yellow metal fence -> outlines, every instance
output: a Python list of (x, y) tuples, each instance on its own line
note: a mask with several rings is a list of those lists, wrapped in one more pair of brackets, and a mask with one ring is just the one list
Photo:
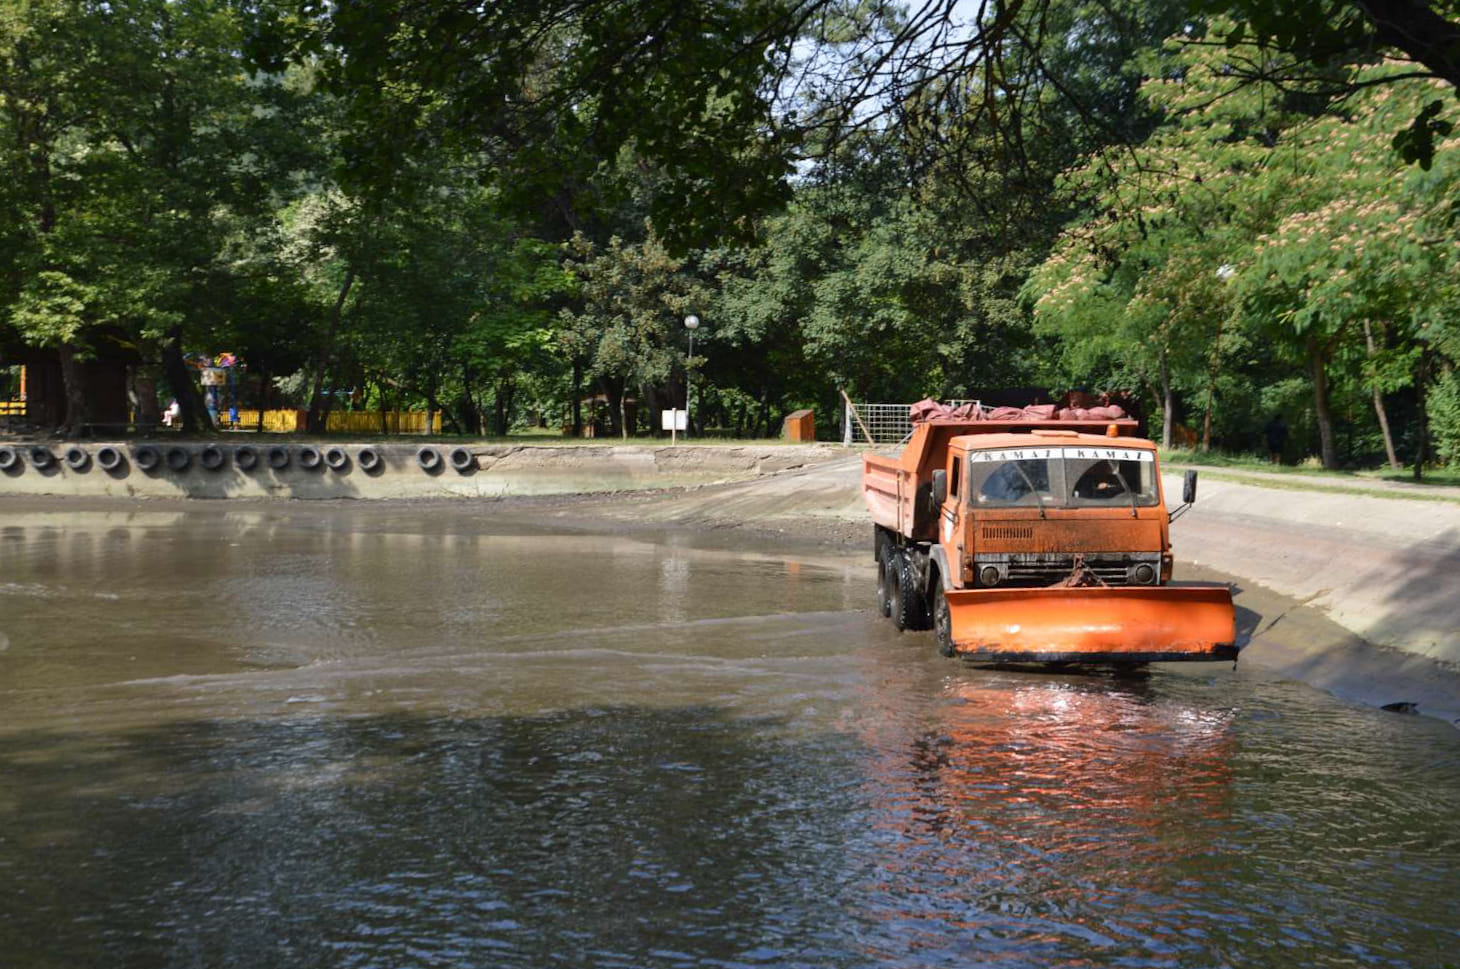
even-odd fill
[[(389, 411), (382, 414), (378, 411), (332, 411), (329, 415), (326, 428), (328, 432), (363, 434), (399, 434), (424, 433), (426, 412), (418, 411), (403, 412)], [(302, 409), (283, 409), (264, 411), (263, 431), (273, 433), (289, 433), (304, 430), (306, 426), (307, 411)], [(259, 411), (240, 409), (236, 428), (247, 430), (258, 428)], [(432, 433), (441, 433), (441, 414), (435, 413), (432, 420)], [(226, 422), (226, 415), (224, 411), (219, 417)]]

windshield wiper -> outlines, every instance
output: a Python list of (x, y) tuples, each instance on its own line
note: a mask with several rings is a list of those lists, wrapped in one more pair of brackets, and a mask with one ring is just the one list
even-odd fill
[(1038, 488), (1036, 488), (1031, 479), (1020, 466), (1020, 462), (1018, 460), (1010, 462), (1020, 476), (1029, 488), (1031, 493), (1035, 496), (1037, 504), (1042, 520), (1047, 520), (1044, 504)]
[(1136, 501), (1136, 492), (1132, 489), (1117, 465), (1113, 465), (1114, 474), (1130, 496), (1131, 514), (1132, 519), (1138, 517)]

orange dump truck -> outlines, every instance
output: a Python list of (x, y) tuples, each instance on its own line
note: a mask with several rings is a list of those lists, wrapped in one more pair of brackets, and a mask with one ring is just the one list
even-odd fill
[[(1222, 584), (1171, 583), (1170, 523), (1154, 443), (1135, 436), (1136, 421), (1014, 421), (935, 419), (917, 424), (900, 457), (864, 456), (863, 493), (874, 522), (879, 607), (901, 629), (933, 629), (941, 652), (989, 663), (1128, 663), (1235, 659), (1238, 650), (1230, 589)], [(1180, 514), (1195, 499), (1196, 473), (1188, 470)]]

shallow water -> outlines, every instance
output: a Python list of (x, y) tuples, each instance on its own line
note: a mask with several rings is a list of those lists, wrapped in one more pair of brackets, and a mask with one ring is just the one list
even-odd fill
[(994, 673), (939, 659), (927, 634), (898, 635), (873, 613), (870, 562), (783, 551), (703, 546), (699, 536), (638, 537), (552, 531), (546, 512), (462, 503), (411, 506), (151, 505), (106, 508), (0, 503), (0, 964), (6, 967), (803, 966), (1433, 966), (1457, 963), (1460, 919), (1460, 735), (1443, 723), (1383, 713), (1226, 665), (1161, 667), (1142, 678)]

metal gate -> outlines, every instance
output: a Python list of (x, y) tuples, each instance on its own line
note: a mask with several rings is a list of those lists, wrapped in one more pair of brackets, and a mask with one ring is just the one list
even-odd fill
[[(855, 443), (869, 443), (874, 445), (903, 444), (911, 435), (913, 426), (910, 416), (911, 403), (889, 403), (855, 402), (847, 398), (844, 402), (843, 444), (849, 446)], [(955, 399), (942, 402), (955, 407), (967, 404), (981, 404), (978, 400)]]

